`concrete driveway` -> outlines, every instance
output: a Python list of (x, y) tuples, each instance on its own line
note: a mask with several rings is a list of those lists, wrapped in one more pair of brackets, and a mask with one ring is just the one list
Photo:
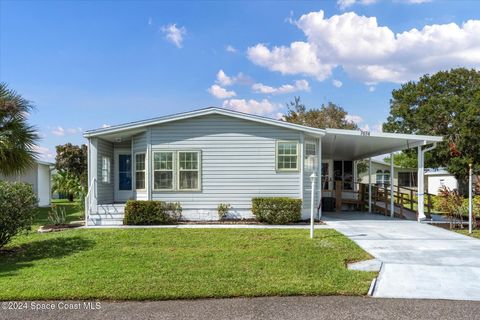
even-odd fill
[(328, 225), (350, 238), (382, 263), (373, 293), (373, 297), (406, 298), (450, 299), (457, 300), (475, 300), (480, 301), (480, 240), (465, 236), (437, 227), (412, 221), (388, 218), (378, 214), (358, 213), (329, 213), (324, 215), (324, 219)]

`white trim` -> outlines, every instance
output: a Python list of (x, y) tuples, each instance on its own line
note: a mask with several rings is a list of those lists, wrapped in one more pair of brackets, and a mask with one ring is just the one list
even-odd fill
[[(100, 181), (103, 184), (111, 184), (112, 167), (111, 165), (112, 161), (111, 157), (103, 155), (101, 156)], [(107, 174), (106, 175), (106, 182), (104, 179), (104, 172), (105, 170)], [(104, 168), (105, 164), (107, 164), (106, 168)]]
[(409, 140), (409, 139), (418, 141), (423, 140), (434, 142), (440, 142), (444, 139), (441, 136), (423, 135), (406, 134), (394, 133), (372, 132), (367, 135), (365, 135), (364, 131), (356, 130), (335, 129), (331, 128), (326, 128), (325, 131), (328, 136), (329, 134), (336, 135), (358, 136), (371, 137), (390, 138), (404, 140)]
[[(300, 170), (300, 160), (302, 160), (298, 157), (300, 156), (299, 147), (300, 143), (296, 140), (276, 140), (275, 157), (275, 166), (276, 172), (282, 173), (287, 172), (299, 172)], [(278, 150), (278, 145), (281, 143), (295, 143), (296, 145), (296, 153), (297, 159), (296, 164), (296, 168), (279, 169), (278, 165), (278, 159), (279, 155)]]
[[(132, 185), (135, 191), (139, 191), (142, 192), (146, 191), (147, 187), (147, 182), (146, 184), (147, 175), (146, 177), (147, 171), (147, 156), (145, 151), (138, 151), (140, 152), (135, 152), (133, 156), (133, 167), (134, 169), (132, 177)], [(143, 171), (144, 175), (144, 188), (142, 189), (137, 189), (136, 186), (136, 175), (137, 171), (139, 172)], [(136, 160), (137, 155), (142, 155), (142, 153), (145, 157), (144, 158), (144, 169), (142, 170), (137, 170), (137, 158)]]
[[(177, 150), (176, 164), (177, 184), (175, 190), (181, 192), (189, 192), (195, 191), (195, 192), (203, 190), (202, 189), (202, 152), (199, 150)], [(185, 172), (188, 171), (194, 172), (198, 172), (198, 188), (190, 189), (181, 189), (180, 186), (180, 153), (197, 153), (197, 170), (187, 169), (181, 170)]]
[[(176, 160), (176, 151), (174, 150), (167, 150), (169, 149), (164, 150), (156, 149), (157, 150), (152, 150), (152, 160), (151, 158), (152, 166), (152, 173), (151, 171), (152, 179), (152, 190), (156, 192), (168, 192), (175, 191), (175, 183), (176, 175), (175, 173), (176, 169), (175, 167), (176, 163), (175, 158)], [(154, 176), (156, 171), (172, 172), (172, 188), (168, 189), (156, 189), (155, 186), (155, 180)], [(155, 154), (157, 153), (171, 153), (172, 155), (172, 169), (170, 170), (164, 170), (160, 169), (156, 170), (155, 167), (154, 163), (155, 159)]]
[(210, 108), (201, 109), (183, 113), (140, 121), (134, 122), (103, 128), (93, 130), (89, 130), (84, 133), (85, 138), (121, 132), (128, 130), (136, 129), (159, 124), (180, 120), (213, 114), (217, 114), (262, 123), (268, 124), (301, 131), (316, 135), (317, 136), (322, 136), (325, 134), (325, 130), (304, 126), (283, 121), (240, 112), (221, 108), (210, 107)]
[(119, 155), (130, 155), (131, 163), (130, 162), (132, 177), (133, 175), (133, 162), (132, 150), (127, 148), (118, 148), (114, 150), (114, 202), (123, 202), (132, 198), (134, 194), (133, 176), (131, 182), (131, 190), (119, 190), (119, 163), (118, 159)]

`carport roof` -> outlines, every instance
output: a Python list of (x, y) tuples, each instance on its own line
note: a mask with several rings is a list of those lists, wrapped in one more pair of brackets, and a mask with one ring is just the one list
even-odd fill
[(117, 138), (122, 138), (126, 135), (130, 136), (146, 130), (147, 127), (185, 119), (203, 116), (213, 114), (217, 114), (246, 120), (259, 123), (281, 127), (298, 131), (311, 136), (317, 137), (322, 139), (322, 157), (349, 160), (355, 160), (407, 149), (436, 142), (442, 141), (442, 137), (434, 136), (388, 133), (377, 133), (355, 130), (331, 129), (321, 129), (295, 124), (260, 116), (230, 110), (223, 108), (210, 107), (202, 109), (161, 117), (139, 121), (103, 128), (92, 130), (85, 132), (84, 138), (99, 137), (113, 142)]
[(352, 130), (334, 129), (326, 128), (326, 134), (322, 139), (322, 158), (330, 158), (350, 160), (350, 159), (357, 160), (367, 158), (392, 152), (399, 151), (433, 143), (442, 141), (442, 137), (438, 136), (416, 135), (408, 134), (386, 133), (377, 133), (364, 131)]

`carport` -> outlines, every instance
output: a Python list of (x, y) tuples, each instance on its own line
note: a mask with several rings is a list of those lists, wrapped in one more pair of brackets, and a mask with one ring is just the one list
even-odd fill
[[(368, 169), (369, 181), (367, 185), (362, 187), (367, 190), (357, 190), (353, 192), (365, 194), (366, 199), (355, 201), (365, 201), (370, 212), (381, 207), (385, 213), (393, 217), (400, 212), (405, 215), (409, 209), (414, 210), (413, 199), (417, 198), (416, 204), (419, 212), (414, 212), (418, 221), (425, 219), (424, 168), (424, 161), (425, 153), (435, 148), (437, 143), (442, 141), (442, 137), (438, 136), (386, 133), (337, 129), (325, 129), (325, 134), (321, 139), (321, 160), (327, 159), (350, 160), (356, 161), (368, 159)], [(418, 169), (417, 173), (418, 191), (406, 196), (394, 185), (393, 180), (394, 174), (393, 153), (417, 147), (418, 155)], [(378, 190), (371, 180), (372, 172), (371, 157), (390, 154), (390, 175), (389, 188), (383, 188), (381, 192), (382, 201), (377, 201)], [(337, 209), (340, 201), (349, 202), (355, 202), (345, 196), (345, 192), (336, 192)], [(319, 197), (323, 197), (326, 191), (323, 187)], [(403, 201), (409, 202), (410, 208), (404, 207)], [(321, 216), (321, 205), (319, 211)]]

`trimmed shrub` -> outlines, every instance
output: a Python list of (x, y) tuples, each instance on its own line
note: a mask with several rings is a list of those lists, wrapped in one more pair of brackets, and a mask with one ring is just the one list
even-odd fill
[(124, 218), (124, 225), (165, 225), (177, 223), (181, 218), (182, 208), (179, 202), (169, 203), (161, 201), (141, 201), (131, 200), (126, 203)]
[(11, 239), (15, 235), (22, 231), (30, 230), (37, 212), (37, 207), (38, 201), (31, 185), (24, 183), (0, 181), (0, 248), (7, 244)]
[(258, 221), (270, 224), (286, 224), (298, 221), (301, 219), (302, 199), (297, 199), (285, 197), (280, 197), (260, 198), (252, 198), (252, 213), (254, 214)]

